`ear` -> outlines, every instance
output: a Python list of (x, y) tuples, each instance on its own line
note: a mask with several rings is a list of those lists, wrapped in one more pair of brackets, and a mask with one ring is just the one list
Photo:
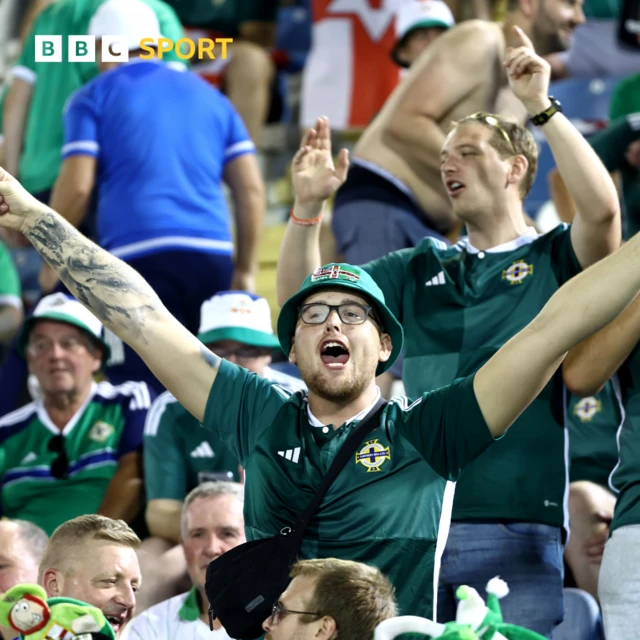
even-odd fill
[(515, 184), (521, 181), (525, 176), (529, 167), (527, 159), (524, 155), (517, 155), (512, 158), (511, 169), (507, 177), (507, 182), (510, 184)]
[(292, 364), (297, 364), (296, 359), (295, 343), (295, 339), (293, 338), (292, 337), (292, 342), (288, 360)]
[(50, 568), (45, 570), (42, 579), (42, 585), (47, 593), (47, 597), (49, 598), (58, 596), (62, 594), (64, 585), (64, 579), (62, 573), (56, 569)]
[(333, 640), (338, 637), (336, 622), (331, 616), (324, 616), (318, 623), (318, 627), (314, 636), (316, 640)]
[(379, 361), (384, 362), (388, 361), (391, 355), (392, 351), (392, 342), (389, 334), (382, 333), (380, 337)]

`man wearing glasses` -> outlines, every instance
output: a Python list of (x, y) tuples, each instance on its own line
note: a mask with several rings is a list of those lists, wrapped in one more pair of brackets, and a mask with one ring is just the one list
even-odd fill
[(395, 589), (391, 583), (377, 568), (356, 562), (331, 558), (299, 561), (292, 567), (290, 584), (274, 605), (272, 615), (264, 622), (263, 627), (271, 640), (331, 640), (337, 637), (343, 640), (361, 640), (373, 638), (374, 630), (378, 624), (396, 615)]
[(58, 525), (79, 515), (99, 513), (106, 516), (131, 522), (142, 507), (141, 451), (144, 422), (152, 398), (146, 384), (134, 382), (115, 387), (106, 382), (95, 383), (94, 378), (109, 357), (109, 347), (102, 341), (102, 324), (76, 300), (60, 292), (43, 298), (25, 323), (19, 339), (19, 346), (26, 358), (29, 369), (37, 381), (41, 398), (7, 415), (0, 419), (0, 501), (3, 516), (27, 520), (38, 525), (50, 535)]
[[(614, 183), (591, 147), (560, 111), (560, 106), (548, 97), (549, 65), (536, 53), (523, 31), (514, 31), (521, 46), (508, 50), (504, 64), (512, 89), (548, 141), (559, 169), (580, 210), (570, 228), (564, 224), (541, 236), (525, 223), (522, 203), (533, 182), (537, 165), (537, 149), (533, 136), (524, 128), (496, 115), (478, 113), (461, 119), (447, 136), (440, 151), (440, 174), (455, 215), (465, 223), (469, 237), (450, 247), (428, 237), (413, 249), (393, 252), (362, 267), (382, 289), (390, 309), (401, 321), (407, 338), (403, 378), (408, 397), (452, 383), (457, 377), (473, 374), (539, 313), (554, 293), (569, 279), (618, 248), (621, 240), (620, 213)], [(567, 523), (568, 466), (563, 379), (559, 371), (516, 423), (510, 435), (471, 465), (457, 483), (450, 535), (443, 559), (438, 604), (441, 621), (455, 618), (455, 587), (467, 583), (482, 593), (490, 578), (499, 572), (512, 589), (504, 604), (505, 618), (547, 636), (563, 617), (563, 545)], [(297, 198), (281, 249), (278, 264), (278, 296), (281, 303), (298, 288), (303, 277), (319, 266), (318, 232), (324, 200), (343, 182), (349, 162), (344, 149), (334, 170), (327, 121), (320, 118), (317, 128), (309, 133), (295, 159), (293, 179)]]
[[(142, 610), (173, 594), (186, 569), (181, 548), (180, 514), (185, 496), (200, 483), (210, 479), (241, 481), (241, 469), (237, 458), (222, 442), (217, 432), (205, 429), (168, 391), (159, 396), (152, 405), (146, 420), (143, 451), (147, 502), (146, 518), (151, 537), (142, 543), (141, 561), (145, 578), (145, 587), (138, 600), (138, 609)], [(244, 291), (227, 291), (215, 295), (202, 305), (198, 339), (217, 355), (254, 373), (291, 392), (307, 389), (303, 381), (271, 367), (273, 351), (281, 347), (273, 332), (270, 306), (265, 298)], [(162, 554), (163, 562), (157, 562)]]

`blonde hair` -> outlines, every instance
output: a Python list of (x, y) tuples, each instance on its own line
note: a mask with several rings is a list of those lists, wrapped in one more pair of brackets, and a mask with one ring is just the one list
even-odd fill
[(526, 128), (499, 115), (482, 112), (478, 112), (453, 123), (453, 128), (465, 123), (476, 122), (481, 124), (492, 131), (492, 136), (488, 142), (498, 153), (503, 158), (516, 155), (523, 155), (529, 164), (527, 170), (519, 185), (520, 194), (524, 201), (532, 187), (536, 176), (538, 163), (538, 148), (531, 132)]
[[(379, 569), (362, 563), (332, 558), (298, 561), (292, 568), (290, 577), (305, 576), (316, 579), (314, 592), (306, 606), (307, 610), (317, 612), (323, 616), (330, 616), (335, 620), (339, 640), (360, 640), (364, 638), (372, 638), (376, 627), (379, 623), (397, 614), (395, 595), (395, 588)], [(312, 616), (301, 616), (301, 622), (312, 622), (316, 618)]]
[(62, 524), (53, 532), (46, 547), (39, 567), (38, 582), (41, 583), (45, 571), (50, 568), (65, 570), (69, 565), (78, 546), (90, 540), (108, 541), (138, 550), (141, 542), (136, 533), (122, 520), (115, 520), (101, 515), (91, 514), (77, 517)]

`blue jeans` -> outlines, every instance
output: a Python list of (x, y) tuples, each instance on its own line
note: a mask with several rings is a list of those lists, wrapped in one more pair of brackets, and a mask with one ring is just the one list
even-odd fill
[(508, 584), (509, 594), (500, 601), (504, 621), (524, 627), (550, 638), (555, 627), (564, 620), (564, 605), (563, 582), (564, 578), (563, 549), (560, 528), (534, 523), (477, 524), (452, 523), (441, 566), (437, 605), (437, 622), (445, 623), (455, 619), (456, 609), (455, 590), (461, 585), (467, 585), (476, 589), (482, 598), (487, 598), (485, 587), (491, 578), (498, 576)]

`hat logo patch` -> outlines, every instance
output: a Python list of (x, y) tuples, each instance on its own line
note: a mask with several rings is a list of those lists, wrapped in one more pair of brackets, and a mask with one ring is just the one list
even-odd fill
[(330, 267), (322, 267), (315, 270), (311, 278), (311, 282), (315, 282), (334, 279), (345, 280), (353, 282), (356, 282), (360, 280), (360, 275), (352, 271), (344, 269), (338, 265), (333, 265)]

